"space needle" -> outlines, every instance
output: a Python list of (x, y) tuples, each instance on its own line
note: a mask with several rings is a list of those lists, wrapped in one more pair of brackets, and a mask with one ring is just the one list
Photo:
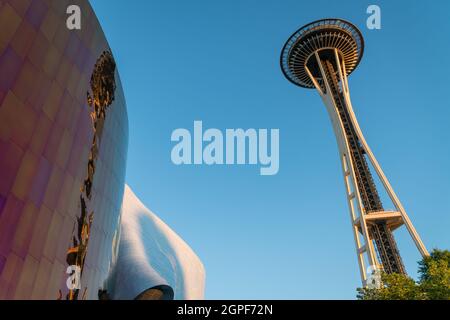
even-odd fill
[[(287, 79), (294, 84), (303, 88), (316, 89), (323, 101), (330, 117), (338, 145), (340, 161), (345, 182), (346, 197), (348, 204), (359, 267), (363, 286), (368, 286), (368, 270), (382, 270), (387, 273), (407, 274), (393, 234), (396, 229), (404, 225), (422, 256), (428, 256), (428, 252), (407, 214), (366, 141), (355, 116), (351, 102), (347, 77), (355, 70), (362, 58), (364, 49), (364, 39), (357, 27), (345, 20), (332, 18), (319, 20), (308, 24), (296, 31), (288, 40), (283, 48), (280, 61), (282, 70)], [(373, 175), (377, 175), (381, 183), (378, 188), (384, 188), (395, 208), (391, 210), (384, 209)]]

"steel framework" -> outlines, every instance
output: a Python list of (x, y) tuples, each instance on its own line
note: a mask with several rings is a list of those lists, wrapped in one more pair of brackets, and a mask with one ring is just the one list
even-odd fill
[[(368, 285), (368, 272), (381, 269), (388, 273), (406, 273), (393, 233), (393, 231), (404, 224), (422, 256), (427, 256), (428, 252), (368, 145), (357, 122), (351, 103), (347, 77), (358, 65), (362, 57), (364, 49), (364, 41), (361, 33), (353, 24), (341, 19), (323, 19), (311, 23), (303, 27), (293, 34), (286, 43), (281, 53), (281, 67), (286, 78), (298, 86), (317, 89), (326, 107), (332, 123), (338, 144), (351, 220), (361, 278), (364, 286)], [(370, 163), (395, 207), (395, 210), (385, 210), (383, 206), (369, 166)]]

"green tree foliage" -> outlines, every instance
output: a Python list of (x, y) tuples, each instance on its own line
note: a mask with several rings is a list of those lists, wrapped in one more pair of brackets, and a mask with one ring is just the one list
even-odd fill
[(419, 262), (419, 281), (417, 282), (405, 275), (401, 274), (386, 274), (381, 274), (382, 284), (381, 288), (358, 288), (357, 298), (361, 300), (450, 300), (450, 251), (434, 249), (430, 256), (423, 259)]
[(429, 257), (424, 258), (423, 260), (419, 262), (419, 270), (420, 280), (419, 284), (430, 300), (450, 300), (450, 251), (446, 250), (441, 251), (439, 250), (434, 250)]

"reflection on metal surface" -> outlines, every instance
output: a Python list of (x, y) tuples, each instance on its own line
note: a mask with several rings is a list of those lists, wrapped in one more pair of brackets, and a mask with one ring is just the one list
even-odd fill
[(134, 300), (173, 300), (174, 296), (174, 294), (173, 290), (170, 286), (162, 285), (161, 286), (157, 286), (146, 290), (137, 296)]
[[(59, 0), (0, 0), (0, 300), (56, 299), (60, 290), (60, 299), (66, 299), (68, 294), (66, 269), (68, 258), (83, 266), (83, 277), (77, 299), (98, 299), (98, 289), (103, 289), (117, 252), (120, 228), (120, 210), (124, 188), (128, 138), (128, 120), (125, 99), (117, 69), (114, 78), (101, 76), (114, 66), (108, 52), (104, 54), (102, 64), (96, 64), (99, 57), (110, 49), (99, 22), (88, 0), (72, 0), (70, 4), (79, 5), (85, 20), (82, 30), (70, 31), (65, 27), (67, 2)], [(103, 68), (103, 72), (93, 72), (94, 67)], [(101, 120), (107, 112), (106, 121)], [(88, 244), (88, 251), (82, 248)], [(69, 258), (68, 247), (72, 249)]]
[[(112, 298), (135, 299), (170, 299), (176, 297), (203, 297), (203, 266), (185, 243), (181, 251), (168, 243), (171, 233), (162, 232), (160, 223), (154, 231), (151, 227), (143, 238), (160, 237), (148, 243), (152, 249), (149, 256), (159, 258), (147, 263), (167, 281), (149, 281), (149, 273), (143, 273), (142, 287), (133, 286), (134, 290), (109, 285), (121, 282), (113, 274), (121, 275), (121, 279), (131, 279), (134, 285), (140, 281), (136, 274), (119, 272), (114, 266), (120, 265), (123, 271), (134, 269), (135, 258), (118, 263), (121, 238), (121, 208), (124, 191), (126, 161), (128, 141), (128, 121), (125, 98), (115, 63), (100, 25), (88, 1), (84, 0), (72, 0), (73, 5), (79, 5), (86, 23), (81, 31), (71, 32), (65, 26), (67, 1), (55, 0), (36, 0), (30, 1), (0, 0), (0, 118), (0, 300), (57, 299), (93, 299), (108, 300)], [(67, 268), (81, 275), (79, 289), (69, 291)], [(192, 268), (187, 264), (186, 258), (193, 260)], [(147, 228), (152, 219), (145, 219)]]
[[(115, 80), (115, 72), (116, 66), (113, 58), (110, 52), (105, 51), (98, 60), (94, 68), (90, 84), (91, 85), (92, 97), (88, 91), (87, 98), (88, 105), (93, 109), (91, 113), (92, 125), (94, 134), (89, 156), (87, 170), (87, 175), (81, 188), (80, 203), (80, 215), (77, 219), (76, 226), (77, 224), (76, 232), (73, 236), (73, 243), (72, 247), (68, 249), (66, 262), (70, 266), (74, 265), (80, 267), (80, 279), (82, 276), (87, 252), (90, 233), (94, 215), (93, 208), (88, 215), (88, 210), (89, 202), (92, 197), (92, 187), (96, 168), (95, 166), (98, 155), (99, 146), (101, 142), (103, 126), (105, 121), (107, 108), (112, 104), (116, 87)], [(74, 300), (78, 299), (79, 289), (70, 289), (66, 299), (70, 300)], [(86, 286), (83, 296), (85, 298), (87, 291)]]
[[(111, 299), (120, 300), (160, 298), (165, 299), (203, 299), (204, 295), (205, 271), (202, 263), (195, 253), (176, 233), (151, 211), (145, 207), (128, 186), (125, 186), (124, 198), (122, 207), (120, 247), (117, 262), (113, 269), (110, 281), (109, 291)], [(156, 289), (163, 292), (157, 292)]]

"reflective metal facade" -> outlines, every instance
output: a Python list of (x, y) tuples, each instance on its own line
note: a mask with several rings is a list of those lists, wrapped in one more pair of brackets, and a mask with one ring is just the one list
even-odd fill
[(113, 268), (113, 272), (108, 285), (109, 295), (113, 300), (120, 299), (199, 299), (204, 299), (205, 273), (203, 264), (191, 248), (168, 226), (139, 200), (130, 188), (126, 185), (122, 210), (120, 243), (117, 260)]
[[(128, 136), (128, 122), (125, 102), (118, 73), (114, 71), (114, 101), (104, 102), (90, 81), (103, 52), (110, 50), (97, 19), (87, 0), (0, 0), (0, 299), (67, 299), (69, 292), (66, 284), (69, 253), (79, 250), (82, 263), (81, 288), (75, 297), (79, 299), (97, 299), (99, 289), (103, 289), (110, 270), (113, 256), (118, 247), (118, 234), (125, 173)], [(66, 26), (66, 10), (69, 4), (80, 5), (82, 12), (82, 30), (68, 30)], [(81, 243), (88, 249), (81, 251)]]

